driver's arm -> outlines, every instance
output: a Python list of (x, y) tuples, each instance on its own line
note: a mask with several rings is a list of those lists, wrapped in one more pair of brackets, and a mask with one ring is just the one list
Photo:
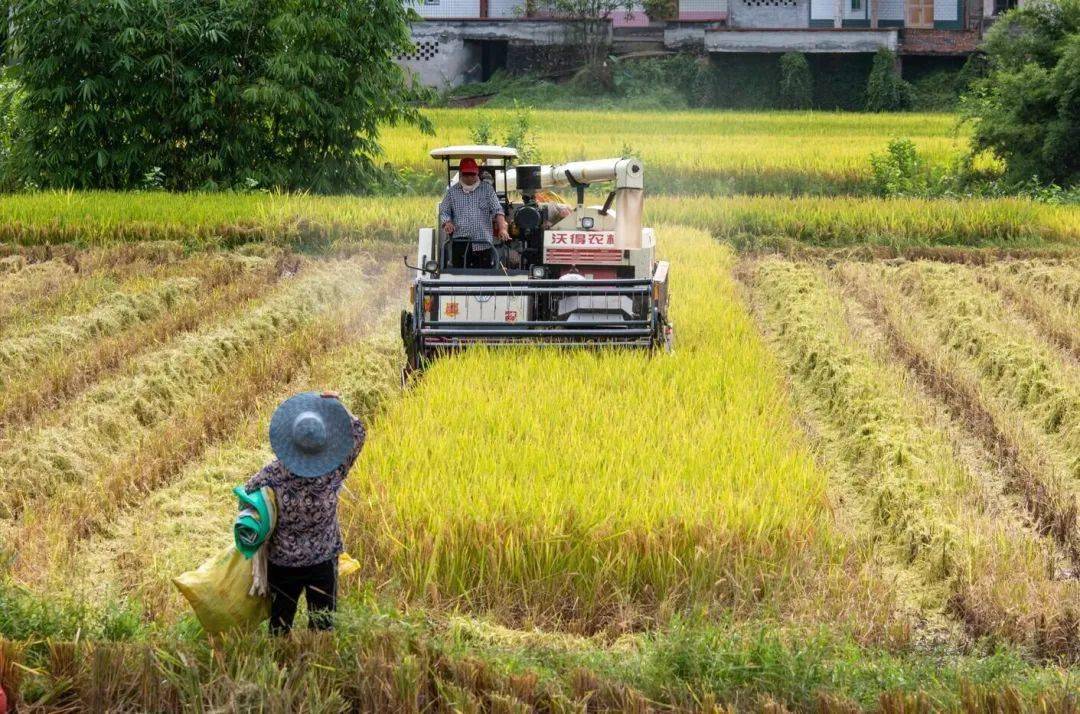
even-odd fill
[(489, 184), (488, 189), (489, 208), (495, 221), (498, 237), (504, 240), (508, 240), (509, 238), (507, 223), (503, 207), (493, 186)]
[(439, 206), (439, 220), (441, 228), (448, 234), (453, 233), (454, 227), (452, 222), (453, 216), (453, 207), (449, 189), (447, 189)]

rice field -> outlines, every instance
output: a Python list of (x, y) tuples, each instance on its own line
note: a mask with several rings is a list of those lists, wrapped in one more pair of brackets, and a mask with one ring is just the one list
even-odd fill
[[(418, 382), (402, 390), (397, 319), (409, 277), (399, 258), (434, 208), (432, 197), (42, 193), (3, 197), (0, 209), (0, 684), (27, 711), (932, 711), (1076, 711), (1080, 668), (1080, 212), (1026, 201), (883, 201), (857, 196), (722, 196), (697, 190), (649, 197), (646, 211), (673, 272), (674, 353), (475, 350), (438, 360)], [(265, 429), (276, 404), (291, 392), (334, 388), (369, 425), (369, 442), (347, 481), (340, 512), (346, 546), (362, 570), (344, 583), (337, 633), (274, 643), (261, 632), (208, 641), (170, 581), (231, 542), (232, 489), (270, 459)], [(801, 141), (813, 116), (687, 113), (672, 115), (662, 146), (655, 121), (632, 127), (657, 164), (701, 166), (750, 136), (775, 137), (776, 151), (746, 148), (770, 172), (795, 171), (846, 186), (865, 146), (887, 129), (919, 135), (927, 151), (948, 152), (954, 140), (947, 117), (818, 117), (815, 154), (800, 164), (783, 147)], [(568, 128), (566, 113), (538, 113), (540, 136), (567, 159), (610, 119)], [(387, 154), (406, 164), (426, 146), (388, 131)], [(447, 142), (465, 139), (464, 113), (435, 113)], [(695, 132), (715, 132), (718, 144), (697, 157), (682, 143)], [(755, 173), (733, 159), (721, 171)]]
[[(531, 117), (541, 163), (554, 163), (606, 156), (636, 155), (654, 169), (648, 189), (655, 194), (797, 194), (836, 195), (869, 191), (869, 155), (882, 151), (892, 137), (910, 138), (928, 162), (945, 166), (966, 149), (968, 130), (949, 114), (854, 115), (837, 112), (631, 111), (586, 111), (550, 110), (532, 112)], [(470, 108), (428, 110), (436, 134), (418, 137), (408, 128), (388, 128), (382, 138), (387, 162), (425, 174), (433, 172), (428, 152), (439, 146), (471, 143), (471, 132), (486, 118), (498, 143), (514, 121), (515, 110)]]

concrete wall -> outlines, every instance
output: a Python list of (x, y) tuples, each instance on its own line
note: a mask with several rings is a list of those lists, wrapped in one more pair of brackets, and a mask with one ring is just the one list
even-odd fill
[[(575, 63), (579, 62), (579, 54), (568, 46), (573, 42), (573, 22), (549, 20), (472, 20), (458, 19), (454, 20), (427, 20), (412, 24), (412, 36), (416, 49), (413, 53), (397, 57), (398, 64), (413, 72), (424, 85), (442, 89), (481, 79), (481, 42), (492, 40), (509, 40), (507, 63), (509, 71), (529, 69), (529, 62), (545, 60), (534, 69), (541, 69), (552, 62)], [(525, 48), (550, 48), (549, 52), (537, 52)]]
[(888, 30), (847, 30), (807, 29), (803, 30), (715, 30), (705, 32), (704, 44), (706, 51), (720, 53), (779, 53), (793, 51), (812, 53), (872, 53), (883, 47), (895, 51), (898, 47), (898, 31), (894, 29)]
[(729, 23), (732, 27), (753, 28), (804, 28), (809, 26), (809, 0), (729, 0)]
[(414, 29), (414, 43), (417, 49), (410, 55), (399, 56), (395, 59), (399, 65), (415, 74), (421, 83), (426, 86), (441, 89), (457, 86), (468, 81), (479, 81), (481, 54), (480, 45), (469, 43), (458, 36), (430, 33), (424, 33), (418, 37)]

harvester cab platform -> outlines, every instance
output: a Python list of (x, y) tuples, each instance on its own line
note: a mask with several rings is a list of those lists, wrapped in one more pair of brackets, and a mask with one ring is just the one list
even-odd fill
[[(410, 307), (401, 314), (401, 334), (407, 357), (403, 380), (442, 353), (472, 344), (655, 348), (673, 348), (673, 329), (668, 317), (668, 262), (655, 260), (655, 237), (652, 229), (642, 226), (644, 184), (642, 162), (631, 157), (574, 162), (561, 165), (513, 164), (518, 152), (510, 147), (467, 145), (434, 149), (430, 156), (446, 163), (448, 189), (457, 182), (456, 168), (463, 157), (478, 162), (480, 180), (491, 183), (506, 215), (510, 240), (493, 242), (483, 235), (445, 234), (436, 214), (434, 227), (420, 227), (415, 265), (405, 264), (418, 272), (410, 290)], [(614, 183), (602, 205), (585, 206), (586, 189), (594, 183)], [(574, 190), (576, 201), (569, 203), (553, 192), (559, 188)]]

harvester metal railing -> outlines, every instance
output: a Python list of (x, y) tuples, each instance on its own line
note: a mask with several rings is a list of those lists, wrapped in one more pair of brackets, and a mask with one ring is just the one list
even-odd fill
[[(435, 348), (479, 341), (490, 344), (511, 344), (524, 342), (563, 346), (594, 342), (605, 345), (649, 346), (656, 331), (653, 303), (653, 281), (649, 279), (596, 279), (580, 280), (528, 279), (516, 280), (486, 278), (455, 281), (437, 280), (418, 280), (415, 301), (418, 334), (422, 346)], [(505, 322), (477, 319), (487, 303), (477, 305), (475, 300), (461, 300), (453, 320), (439, 319), (439, 300), (453, 297), (470, 298), (480, 296), (522, 296), (534, 301), (532, 307), (535, 313), (540, 298), (545, 297), (552, 301), (575, 297), (590, 298), (603, 297), (630, 298), (633, 315), (622, 318), (602, 314), (593, 319), (552, 320), (548, 319), (524, 319), (512, 322)], [(605, 305), (592, 311), (604, 313)], [(431, 314), (424, 310), (425, 304), (429, 305)]]

